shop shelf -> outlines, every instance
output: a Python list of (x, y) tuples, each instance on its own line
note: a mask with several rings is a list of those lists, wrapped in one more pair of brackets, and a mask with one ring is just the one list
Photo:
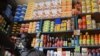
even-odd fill
[(95, 46), (97, 45), (93, 46), (95, 45), (91, 46), (81, 46), (79, 47), (86, 48), (90, 48), (88, 47), (93, 48), (100, 48), (100, 45)]
[(34, 34), (38, 34), (35, 32), (33, 33), (27, 33), (33, 35)]
[(65, 31), (53, 32), (42, 32), (42, 34), (50, 34), (61, 33), (73, 32), (73, 30), (68, 30), (70, 31)]
[(89, 15), (96, 14), (100, 14), (100, 12), (91, 13), (93, 12), (89, 13), (82, 13), (78, 15)]
[(55, 49), (60, 48), (65, 49), (76, 48), (74, 47), (43, 47), (43, 49)]
[(28, 20), (18, 21), (18, 23), (25, 23), (37, 21), (41, 20), (42, 19), (31, 19), (33, 20)]
[(100, 31), (100, 29), (82, 29), (84, 30), (79, 30), (82, 31)]
[[(43, 19), (36, 19), (28, 20), (18, 21), (18, 23), (25, 23), (37, 21), (44, 20), (53, 20), (57, 18), (45, 18)], [(68, 19), (73, 17), (61, 17), (61, 19)]]

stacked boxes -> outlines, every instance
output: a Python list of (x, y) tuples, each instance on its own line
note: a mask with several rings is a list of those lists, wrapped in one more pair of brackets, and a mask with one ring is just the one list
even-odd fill
[(7, 23), (2, 15), (0, 15), (0, 31), (7, 33), (8, 29), (9, 31), (9, 25), (8, 27)]
[(50, 21), (48, 20), (44, 21), (43, 27), (42, 31), (43, 29), (43, 32), (54, 32), (65, 31), (69, 30), (74, 29), (74, 24), (73, 20), (70, 19), (66, 20), (62, 20), (59, 18), (55, 19), (54, 21)]
[(62, 17), (67, 17), (65, 16), (70, 17), (72, 16), (72, 0), (61, 0), (61, 8), (62, 12), (60, 13), (62, 13)]
[(67, 0), (66, 1), (64, 0), (53, 0), (51, 1), (47, 1), (43, 2), (35, 3), (35, 6), (34, 15), (33, 15), (36, 19), (41, 18), (51, 18), (64, 17), (71, 17), (72, 15), (72, 1), (70, 0), (71, 1)]
[(60, 31), (61, 27), (61, 19), (59, 18), (57, 19), (55, 19), (55, 32), (58, 31)]
[[(32, 2), (33, 1), (29, 1), (27, 5), (22, 5), (18, 5), (18, 9), (17, 10), (15, 18), (14, 16), (15, 21), (22, 21), (23, 19), (26, 20), (38, 19), (41, 18), (39, 19), (47, 18), (51, 18), (64, 17), (71, 17), (72, 15), (72, 0), (65, 0), (67, 1), (63, 0), (55, 0), (51, 1), (48, 1), (35, 3), (34, 1)], [(27, 9), (26, 7), (27, 6)], [(25, 8), (22, 8), (23, 7)]]
[(54, 32), (54, 23), (55, 22), (51, 21), (50, 30), (50, 32)]
[[(85, 0), (82, 0), (81, 4), (82, 2), (82, 13), (86, 13), (86, 4)], [(90, 3), (90, 2), (89, 1), (89, 3)]]
[(42, 23), (38, 22), (29, 22), (31, 23), (22, 24), (20, 29), (20, 33), (27, 32), (27, 33), (31, 33), (40, 32), (41, 31), (40, 24)]
[(86, 0), (86, 7), (87, 13), (91, 13), (92, 11), (91, 0)]
[(21, 25), (17, 23), (14, 23), (12, 27), (12, 34), (16, 34), (20, 33), (19, 30), (20, 32), (20, 27)]
[(96, 1), (98, 2), (99, 11), (100, 13), (100, 0)]
[(99, 1), (97, 0), (92, 0), (91, 3), (92, 7), (92, 11), (93, 13), (98, 12), (99, 12), (99, 7), (97, 2)]
[(66, 31), (67, 29), (67, 23), (66, 25), (67, 20), (62, 20), (61, 27), (61, 31)]
[(27, 7), (26, 13), (24, 19), (25, 20), (32, 20), (33, 18), (34, 6), (34, 1), (29, 1)]
[(46, 21), (44, 21), (43, 28), (43, 32), (49, 32), (50, 30), (50, 21), (48, 20)]
[(73, 10), (74, 12), (74, 14), (80, 14), (80, 12), (85, 13), (92, 13), (99, 12), (100, 10), (100, 1), (98, 0), (78, 0), (74, 2), (76, 2), (75, 6), (74, 4), (75, 10)]
[(85, 15), (87, 16), (82, 16), (82, 19), (78, 19), (78, 28), (81, 29), (96, 29), (97, 26), (95, 25), (97, 25), (95, 20), (91, 19), (91, 15)]
[(92, 18), (91, 20), (91, 15), (87, 15), (86, 18), (87, 18), (86, 21), (87, 25), (87, 29), (92, 29), (92, 20), (91, 22)]
[(18, 5), (16, 11), (14, 19), (14, 21), (23, 21), (27, 7), (27, 5), (25, 4), (21, 5)]

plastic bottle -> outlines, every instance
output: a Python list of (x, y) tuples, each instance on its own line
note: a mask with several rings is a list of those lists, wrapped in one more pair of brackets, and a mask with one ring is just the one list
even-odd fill
[(91, 45), (94, 45), (94, 37), (95, 36), (91, 35)]
[(98, 45), (98, 37), (96, 33), (94, 38), (95, 40), (95, 45)]
[(83, 35), (83, 45), (86, 45), (87, 42), (86, 35)]
[(72, 46), (75, 46), (75, 44), (74, 41), (75, 43), (74, 39), (74, 35), (72, 35), (72, 39), (71, 40)]
[(86, 34), (87, 40), (87, 45), (90, 45), (90, 36), (87, 32)]
[(96, 50), (94, 48), (92, 51), (92, 56), (96, 56)]
[(99, 35), (99, 46), (100, 44), (100, 33)]
[(78, 36), (75, 36), (75, 45), (78, 46), (79, 44), (79, 40)]
[(83, 38), (81, 33), (80, 35), (79, 42), (80, 46), (84, 45), (83, 44)]

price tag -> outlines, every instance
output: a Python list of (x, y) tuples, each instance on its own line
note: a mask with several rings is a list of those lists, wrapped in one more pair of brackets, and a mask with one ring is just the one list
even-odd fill
[(74, 35), (80, 35), (80, 30), (74, 30)]
[(80, 46), (75, 46), (75, 52), (80, 52)]
[(57, 48), (57, 51), (62, 51), (62, 48)]

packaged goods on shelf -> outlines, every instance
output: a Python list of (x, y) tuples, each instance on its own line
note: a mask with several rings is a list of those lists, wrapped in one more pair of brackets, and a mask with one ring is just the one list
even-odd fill
[(21, 24), (20, 33), (26, 32), (29, 33), (33, 33), (41, 31), (40, 26), (41, 23), (39, 22), (29, 22), (31, 23)]
[(73, 30), (74, 28), (74, 21), (71, 19), (66, 20), (62, 20), (59, 18), (55, 19), (54, 21), (50, 21), (48, 20), (44, 21), (43, 27), (42, 31), (43, 29), (43, 32), (53, 32), (64, 31)]
[[(77, 14), (81, 14), (82, 9), (84, 13), (84, 10), (86, 10), (84, 6), (83, 7), (81, 6), (82, 5), (81, 3), (80, 0), (77, 0), (75, 1), (74, 8), (72, 9), (72, 14), (77, 15)], [(83, 1), (82, 2), (83, 2)], [(82, 7), (82, 8), (81, 7)], [(84, 10), (83, 10), (84, 9)]]
[(10, 33), (15, 34), (16, 34), (20, 33), (20, 29), (21, 25), (17, 23), (14, 23), (12, 26), (12, 32)]
[(82, 19), (78, 19), (78, 28), (81, 29), (95, 29), (99, 26), (95, 26), (97, 25), (96, 22), (97, 24), (96, 20), (92, 19), (91, 16), (92, 15), (85, 15), (87, 16), (82, 16)]
[(69, 51), (65, 51), (61, 50), (63, 51), (60, 51), (56, 50), (58, 51), (51, 50), (47, 50), (47, 56), (59, 56), (59, 54), (62, 56), (100, 56), (100, 49), (99, 48), (95, 49), (86, 48), (82, 48), (82, 52), (81, 53)]
[(100, 56), (100, 48), (95, 49), (83, 48), (82, 49), (82, 56)]
[[(31, 11), (33, 11), (33, 15), (34, 19), (36, 19), (43, 18), (41, 19), (46, 18), (51, 18), (64, 17), (71, 17), (72, 15), (72, 0), (68, 1), (69, 0), (64, 1), (66, 0), (55, 0), (51, 1), (47, 1), (43, 2), (34, 3), (34, 10)], [(64, 3), (64, 4), (63, 5), (63, 3)]]
[(99, 30), (100, 28), (100, 23), (97, 23), (96, 25)]
[(41, 40), (42, 42), (41, 47), (71, 47), (77, 45), (78, 47), (79, 43), (79, 39), (77, 37), (73, 36), (66, 37), (68, 36), (62, 37), (55, 37), (48, 35), (43, 35), (41, 36)]
[(33, 19), (34, 7), (34, 2), (28, 2), (28, 3), (25, 15), (24, 20), (32, 20)]
[(99, 41), (100, 37), (99, 35), (100, 35), (100, 34), (99, 34), (89, 35), (86, 31), (86, 34), (84, 35), (81, 34), (79, 38), (80, 46), (95, 46), (93, 45), (97, 46), (100, 45), (100, 42), (99, 44), (100, 40)]
[(84, 35), (81, 34), (79, 38), (77, 37), (79, 36), (73, 36), (72, 34), (72, 37), (67, 37), (67, 39), (65, 35), (65, 37), (56, 37), (58, 36), (54, 37), (49, 35), (42, 35), (41, 38), (42, 44), (41, 42), (41, 47), (66, 47), (77, 46), (81, 45), (79, 46), (95, 46), (93, 45), (97, 46), (100, 45), (100, 40), (99, 42), (100, 36), (100, 34), (89, 35), (86, 31), (86, 34)]
[(38, 46), (39, 48), (39, 39), (37, 38), (33, 38), (31, 45), (31, 47), (37, 48)]
[(7, 23), (5, 19), (1, 14), (0, 16), (0, 31), (6, 33), (8, 33), (10, 27)]
[(76, 0), (75, 3), (73, 11), (73, 14), (78, 15), (76, 14), (85, 13), (92, 13), (99, 12), (100, 10), (100, 1), (98, 0), (83, 0), (79, 1), (81, 0)]
[(92, 10), (93, 14), (95, 12), (99, 12), (99, 10), (98, 1), (96, 0), (92, 0), (91, 2)]
[(18, 5), (16, 11), (14, 18), (14, 21), (23, 21), (24, 20), (25, 12), (26, 14), (27, 5), (25, 4), (21, 5)]
[(99, 13), (100, 11), (100, 0), (97, 1), (98, 3)]
[(70, 56), (71, 52), (69, 51), (60, 51), (48, 50), (47, 52), (47, 56)]

